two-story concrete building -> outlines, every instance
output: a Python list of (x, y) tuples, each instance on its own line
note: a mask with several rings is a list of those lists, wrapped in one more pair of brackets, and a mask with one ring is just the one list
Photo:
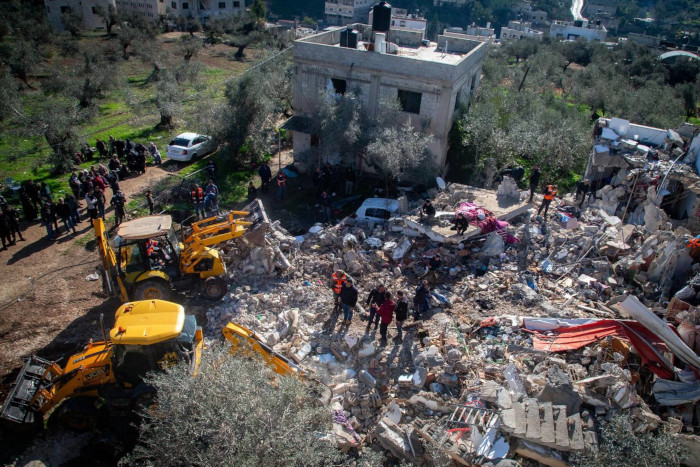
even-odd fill
[[(389, 99), (400, 102), (402, 119), (410, 117), (416, 129), (429, 132), (434, 136), (430, 149), (438, 166), (444, 166), (448, 147), (448, 135), (458, 106), (469, 101), (479, 85), (486, 44), (452, 35), (439, 35), (438, 41), (423, 45), (421, 32), (404, 30), (390, 30), (387, 38), (384, 33), (374, 32), (369, 25), (353, 24), (360, 38), (357, 46), (340, 47), (342, 30), (327, 31), (295, 41), (294, 54), (294, 116), (284, 126), (293, 131), (295, 155), (308, 150), (317, 140), (304, 123), (316, 110), (325, 90), (331, 87), (339, 94), (356, 89), (365, 115), (372, 117), (376, 115), (381, 100)], [(399, 34), (403, 39), (398, 46), (394, 41)], [(412, 41), (411, 34), (416, 36)]]
[(367, 23), (369, 20), (369, 14), (371, 7), (375, 0), (325, 0), (324, 15), (326, 24), (333, 26), (343, 26), (354, 23)]

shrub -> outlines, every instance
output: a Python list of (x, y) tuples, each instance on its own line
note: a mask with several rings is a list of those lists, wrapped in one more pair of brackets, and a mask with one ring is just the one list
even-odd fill
[(217, 346), (206, 351), (196, 376), (192, 376), (185, 366), (177, 366), (163, 373), (152, 375), (148, 381), (158, 389), (157, 405), (143, 413), (139, 443), (131, 454), (121, 461), (126, 465), (185, 465), (208, 466), (241, 465), (250, 466), (318, 466), (331, 465), (339, 460), (341, 454), (325, 436), (331, 431), (330, 411), (319, 404), (306, 383), (295, 377), (279, 377), (260, 361), (230, 356), (225, 349)]

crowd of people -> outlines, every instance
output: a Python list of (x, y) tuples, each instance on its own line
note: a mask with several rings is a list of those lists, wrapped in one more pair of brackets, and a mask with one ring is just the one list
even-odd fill
[[(393, 294), (382, 283), (370, 291), (365, 301), (365, 305), (368, 310), (367, 324), (365, 330), (365, 334), (369, 334), (371, 329), (375, 331), (379, 328), (382, 345), (386, 345), (388, 338), (388, 330), (391, 323), (395, 320), (397, 334), (394, 340), (399, 343), (403, 341), (403, 326), (409, 315), (409, 302), (406, 291), (398, 290)], [(332, 317), (338, 316), (342, 309), (343, 319), (341, 326), (347, 326), (351, 324), (358, 301), (359, 294), (352, 277), (342, 270), (338, 270), (332, 274), (330, 285), (333, 290), (334, 298), (334, 307)], [(424, 275), (414, 293), (413, 300), (413, 320), (421, 320), (430, 308), (431, 290), (431, 285)], [(437, 280), (437, 273), (440, 263), (439, 254), (429, 260), (428, 273), (435, 274), (434, 279)]]
[[(28, 222), (34, 222), (38, 217), (46, 230), (47, 237), (50, 241), (54, 241), (64, 234), (77, 233), (76, 227), (86, 219), (105, 218), (105, 211), (110, 206), (114, 207), (115, 221), (118, 226), (126, 217), (126, 197), (120, 189), (119, 182), (128, 176), (145, 173), (148, 157), (155, 164), (162, 163), (162, 157), (156, 145), (152, 142), (147, 146), (128, 140), (117, 140), (111, 136), (107, 142), (97, 139), (94, 150), (86, 143), (81, 144), (81, 151), (75, 154), (75, 164), (81, 164), (99, 158), (105, 163), (97, 161), (87, 169), (77, 169), (68, 176), (70, 191), (62, 196), (55, 196), (46, 182), (37, 183), (32, 180), (25, 181), (17, 191), (22, 210), (22, 217)], [(20, 226), (20, 212), (0, 197), (0, 235), (4, 250), (18, 242), (24, 240)], [(151, 193), (149, 200), (150, 210), (153, 214), (153, 198)], [(80, 209), (86, 207), (85, 215), (81, 216)]]

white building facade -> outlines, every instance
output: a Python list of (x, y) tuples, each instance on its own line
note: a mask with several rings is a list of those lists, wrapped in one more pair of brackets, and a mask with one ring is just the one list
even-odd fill
[(105, 28), (104, 19), (97, 13), (101, 7), (106, 13), (110, 4), (115, 6), (115, 0), (44, 0), (45, 8), (49, 20), (55, 30), (60, 31), (65, 30), (62, 20), (63, 14), (68, 13), (76, 13), (82, 17), (83, 25), (83, 29), (92, 30), (92, 29)]
[(370, 10), (375, 1), (373, 0), (325, 0), (324, 15), (326, 24), (334, 26), (344, 26), (355, 23), (361, 23), (368, 24)]
[(507, 40), (513, 40), (528, 39), (526, 38), (541, 40), (544, 36), (544, 32), (532, 29), (532, 23), (516, 21), (509, 21), (508, 26), (501, 28), (500, 40), (504, 41)]
[(607, 35), (607, 30), (604, 26), (591, 24), (587, 20), (570, 22), (558, 21), (553, 22), (550, 28), (550, 36), (554, 38), (566, 40), (575, 40), (581, 38), (583, 38), (590, 42), (595, 40), (603, 42)]

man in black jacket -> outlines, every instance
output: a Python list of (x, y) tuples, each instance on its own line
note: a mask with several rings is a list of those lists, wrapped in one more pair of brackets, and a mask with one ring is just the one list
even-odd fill
[(396, 339), (398, 342), (402, 342), (402, 330), (404, 321), (407, 319), (408, 311), (408, 303), (404, 293), (401, 289), (397, 293), (397, 303), (395, 311), (397, 328), (397, 332), (398, 334)]
[(59, 201), (55, 208), (56, 213), (60, 218), (63, 222), (66, 229), (66, 233), (67, 235), (72, 228), (73, 233), (77, 233), (72, 217), (72, 211), (69, 205), (65, 203), (64, 198), (59, 198)]
[(414, 305), (415, 309), (414, 316), (414, 320), (418, 320), (422, 314), (428, 311), (430, 307), (429, 304), (430, 288), (427, 280), (423, 280), (420, 286), (416, 290), (414, 298)]
[(344, 318), (343, 324), (350, 325), (354, 309), (357, 303), (358, 297), (358, 291), (354, 286), (351, 278), (348, 278), (341, 289), (341, 301)]
[(385, 299), (385, 295), (386, 291), (384, 285), (380, 285), (371, 291), (366, 301), (366, 306), (370, 307), (369, 308), (369, 316), (368, 323), (366, 329), (366, 333), (369, 333), (371, 325), (374, 321), (374, 329), (376, 330), (379, 324), (380, 318), (381, 318), (377, 313), (378, 308), (382, 305)]
[(539, 184), (540, 176), (540, 170), (538, 165), (534, 165), (532, 169), (529, 180), (530, 196), (528, 203), (532, 203), (533, 199), (534, 192), (535, 192)]

